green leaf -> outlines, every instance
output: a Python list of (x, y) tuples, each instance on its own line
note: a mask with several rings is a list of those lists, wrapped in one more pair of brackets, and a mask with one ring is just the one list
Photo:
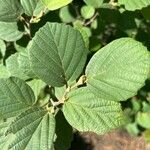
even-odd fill
[(36, 7), (39, 0), (20, 0), (22, 7), (23, 5), (23, 9), (24, 9), (26, 14), (30, 16), (33, 16), (33, 13)]
[(22, 9), (21, 5), (18, 0), (0, 0), (0, 21), (9, 22), (13, 22), (17, 20), (18, 20), (18, 19), (23, 12)]
[(43, 14), (41, 13), (47, 13), (49, 11), (47, 10), (46, 9), (46, 8), (44, 4), (43, 4), (41, 0), (39, 0), (39, 2), (37, 4), (35, 9), (33, 13), (33, 17), (34, 16), (40, 17), (39, 16)]
[(90, 5), (94, 7), (95, 8), (99, 8), (102, 4), (104, 0), (84, 0), (84, 2), (88, 5)]
[(37, 100), (40, 93), (41, 89), (45, 87), (46, 85), (43, 81), (38, 79), (33, 79), (35, 80), (32, 80), (26, 83), (32, 88), (32, 89), (36, 98), (36, 100)]
[(142, 113), (144, 112), (139, 112), (136, 117), (136, 120), (139, 125), (147, 129), (150, 129), (150, 112), (146, 112)]
[(94, 15), (95, 11), (95, 10), (92, 6), (88, 5), (85, 5), (81, 7), (81, 14), (84, 19), (89, 19)]
[(23, 32), (18, 30), (18, 27), (17, 22), (8, 22), (10, 23), (6, 22), (0, 22), (0, 39), (7, 41), (15, 41), (19, 39), (23, 36)]
[(60, 9), (59, 13), (60, 19), (61, 17), (62, 22), (69, 23), (75, 21), (76, 14), (74, 10), (71, 5), (68, 5)]
[(33, 92), (29, 86), (22, 80), (18, 78), (12, 77), (11, 77), (7, 79), (0, 79), (0, 113), (3, 118), (5, 118), (12, 117), (28, 108), (32, 106), (35, 100), (35, 97)]
[(68, 123), (65, 118), (62, 112), (60, 111), (59, 111), (56, 116), (56, 137), (57, 137), (54, 143), (55, 150), (68, 150), (70, 148), (72, 139), (73, 139), (73, 133), (72, 128)]
[(29, 55), (27, 50), (24, 51), (19, 53), (18, 58), (18, 62), (20, 67), (22, 71), (22, 73), (24, 73), (27, 77), (28, 75), (28, 79), (29, 77), (32, 78), (37, 78), (37, 77), (34, 73), (31, 67), (30, 60), (29, 59)]
[(55, 87), (55, 96), (58, 98), (56, 99), (61, 99), (64, 95), (66, 88), (66, 86), (62, 86), (64, 87)]
[(30, 78), (36, 78), (36, 76), (33, 72), (30, 65), (27, 51), (23, 51), (23, 52), (16, 53), (10, 56), (6, 61), (6, 66), (8, 71), (10, 72), (11, 76), (14, 76), (20, 78), (24, 80), (26, 80)]
[(127, 123), (126, 129), (130, 135), (137, 136), (138, 136), (139, 132), (138, 125), (137, 127), (137, 123), (129, 123), (128, 125)]
[(21, 3), (24, 9), (26, 14), (30, 16), (35, 16), (33, 17), (40, 15), (40, 14), (45, 8), (45, 7), (41, 2), (40, 0), (21, 0)]
[(141, 105), (140, 100), (137, 99), (133, 97), (131, 101), (132, 105), (132, 111), (135, 113), (139, 111), (140, 111), (141, 107)]
[(55, 120), (53, 115), (46, 112), (45, 110), (37, 108), (31, 109), (30, 109), (18, 116), (10, 126), (10, 127), (7, 131), (8, 136), (10, 133), (13, 134), (13, 138), (14, 137), (10, 144), (9, 143), (8, 149), (25, 150), (51, 150), (51, 149), (53, 142), (55, 131)]
[(126, 10), (132, 11), (139, 10), (150, 5), (150, 1), (148, 0), (118, 0), (118, 2), (120, 5), (124, 5)]
[(81, 34), (85, 43), (85, 45), (88, 49), (89, 45), (89, 39), (90, 35), (87, 29), (88, 28), (83, 26), (83, 22), (81, 22), (77, 20), (78, 21), (74, 22), (74, 28), (78, 30), (79, 30), (79, 31)]
[(104, 99), (100, 97), (95, 96), (88, 88), (81, 88), (70, 93), (68, 97), (68, 99), (63, 106), (63, 112), (65, 117), (70, 124), (75, 128), (80, 131), (87, 132), (85, 131), (90, 131), (95, 132), (99, 134), (102, 134), (120, 126), (123, 122), (123, 118), (120, 104), (117, 102), (113, 101), (109, 101)]
[(49, 10), (55, 10), (67, 5), (73, 1), (74, 0), (42, 0), (42, 1)]
[(2, 64), (0, 64), (0, 78), (7, 78), (11, 76), (9, 72), (6, 67), (7, 66), (5, 66)]
[(31, 63), (31, 66), (34, 72), (37, 76), (38, 77), (48, 84), (54, 86), (62, 86), (67, 83), (68, 80), (72, 81), (73, 80), (77, 79), (78, 75), (79, 76), (83, 69), (86, 59), (87, 54), (87, 50), (85, 47), (84, 42), (81, 35), (78, 31), (67, 25), (55, 23), (48, 23), (38, 31), (35, 36), (32, 40), (29, 49), (29, 55)]
[(0, 52), (4, 58), (6, 50), (6, 45), (4, 41), (0, 39)]
[[(9, 72), (10, 72), (11, 76), (14, 76), (20, 78), (24, 80), (29, 79), (29, 77), (25, 74), (24, 74), (23, 70), (20, 65), (18, 60), (19, 54), (20, 53), (16, 53), (12, 55), (6, 60), (6, 67)], [(25, 62), (20, 62), (23, 63)]]
[(22, 71), (22, 73), (24, 73), (27, 77), (28, 75), (28, 79), (29, 77), (32, 78), (37, 78), (37, 77), (34, 73), (31, 67), (29, 58), (28, 51), (26, 50), (24, 51), (19, 53), (18, 58), (18, 62), (20, 67)]
[(150, 59), (149, 54), (146, 48), (141, 43), (134, 40), (130, 38), (123, 38), (115, 40), (98, 51), (91, 59), (86, 69), (87, 82), (87, 86), (94, 92), (99, 95), (103, 98), (110, 100), (120, 101), (125, 100), (135, 95), (138, 90), (144, 85), (146, 79), (147, 79), (149, 72), (150, 61), (148, 60)]
[(143, 112), (147, 112), (150, 111), (150, 103), (148, 103), (146, 102), (141, 100), (142, 102), (142, 110)]
[(0, 123), (0, 148), (3, 150), (7, 149), (5, 147), (7, 144), (9, 140), (9, 137), (5, 136), (5, 134), (10, 124), (9, 120), (8, 122), (6, 122)]

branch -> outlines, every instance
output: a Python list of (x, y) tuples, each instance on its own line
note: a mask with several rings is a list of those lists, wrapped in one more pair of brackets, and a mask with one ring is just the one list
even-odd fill
[(94, 16), (87, 22), (83, 25), (86, 26), (87, 26), (91, 24), (96, 18), (99, 14), (97, 11)]

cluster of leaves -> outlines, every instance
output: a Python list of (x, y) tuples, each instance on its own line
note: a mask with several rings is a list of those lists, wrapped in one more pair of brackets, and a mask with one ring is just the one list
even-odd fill
[[(148, 101), (148, 96), (144, 96), (144, 102), (140, 101), (145, 87), (139, 92), (138, 96), (134, 97), (137, 101), (129, 100), (128, 102), (133, 102), (134, 109), (127, 108), (125, 101), (130, 98), (136, 95), (138, 90), (145, 85), (145, 80), (149, 78), (150, 58), (149, 54), (150, 42), (146, 37), (150, 37), (150, 32), (148, 28), (150, 16), (149, 17), (150, 4), (149, 0), (120, 0), (116, 1), (98, 0), (85, 0), (81, 1), (73, 0), (0, 0), (0, 98), (0, 147), (4, 150), (10, 149), (23, 150), (30, 150), (34, 149), (41, 150), (67, 150), (70, 146), (74, 129), (81, 131), (92, 131), (101, 134), (122, 126), (129, 120), (132, 121), (125, 127), (130, 131), (138, 124), (145, 128), (150, 128), (149, 119), (150, 106)], [(126, 118), (123, 111), (129, 114)]]

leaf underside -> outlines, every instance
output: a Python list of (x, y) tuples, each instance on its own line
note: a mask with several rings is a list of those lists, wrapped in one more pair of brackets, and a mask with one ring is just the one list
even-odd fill
[(102, 98), (96, 96), (87, 88), (83, 88), (79, 89), (70, 93), (68, 97), (68, 101), (66, 102), (65, 103), (63, 107), (63, 112), (65, 117), (70, 124), (71, 125), (78, 130), (83, 132), (90, 131), (95, 132), (99, 134), (102, 134), (111, 130), (117, 128), (121, 126), (123, 122), (123, 117), (120, 105), (118, 102), (112, 101), (108, 101)]
[(15, 150), (15, 149), (20, 150), (51, 150), (51, 149), (53, 142), (55, 130), (55, 120), (53, 115), (52, 114), (48, 114), (45, 110), (38, 108), (32, 108), (23, 113), (15, 119), (15, 121), (10, 124), (10, 128), (7, 131), (7, 135), (12, 134), (12, 137), (14, 137), (11, 142), (8, 146), (8, 149)]
[(87, 86), (96, 94), (101, 95), (99, 96), (108, 100), (120, 101), (125, 100), (135, 95), (138, 90), (144, 85), (146, 79), (148, 78), (150, 61), (149, 60), (149, 54), (147, 50), (141, 43), (134, 40), (130, 38), (122, 38), (112, 42), (101, 49), (92, 57), (86, 69), (87, 82)]

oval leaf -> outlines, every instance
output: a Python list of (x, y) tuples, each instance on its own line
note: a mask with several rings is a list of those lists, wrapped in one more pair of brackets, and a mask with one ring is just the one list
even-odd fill
[(87, 132), (85, 131), (90, 131), (95, 132), (99, 134), (102, 134), (120, 126), (123, 122), (121, 121), (123, 121), (121, 108), (119, 103), (114, 101), (108, 101), (99, 97), (96, 97), (93, 93), (92, 94), (88, 88), (82, 88), (80, 89), (79, 89), (70, 93), (68, 101), (66, 102), (65, 103), (63, 107), (63, 112), (65, 117), (70, 124), (75, 128), (80, 131)]
[(35, 101), (35, 97), (33, 92), (29, 86), (22, 80), (18, 78), (12, 77), (11, 77), (7, 79), (0, 79), (0, 115), (4, 118), (12, 117), (28, 108), (32, 106)]
[(74, 80), (79, 76), (83, 69), (86, 60), (87, 52), (81, 34), (76, 30), (69, 26), (63, 24), (53, 23), (48, 23), (38, 31), (32, 41), (29, 48), (29, 55), (31, 63), (31, 66), (35, 74), (45, 82), (50, 85), (55, 86), (62, 86), (67, 83), (68, 80)]
[(144, 83), (148, 76), (149, 72), (150, 61), (148, 60), (150, 59), (149, 54), (147, 50), (141, 43), (134, 40), (130, 38), (122, 38), (117, 40), (116, 40), (107, 45), (97, 52), (90, 61), (86, 68), (87, 84), (90, 89), (94, 92), (99, 95), (103, 98), (110, 100), (114, 100), (119, 101), (125, 100), (135, 95), (138, 90), (144, 85)]
[(95, 10), (92, 6), (88, 5), (84, 5), (86, 6), (82, 6), (81, 9), (81, 14), (84, 19), (89, 19), (94, 15), (95, 11)]

